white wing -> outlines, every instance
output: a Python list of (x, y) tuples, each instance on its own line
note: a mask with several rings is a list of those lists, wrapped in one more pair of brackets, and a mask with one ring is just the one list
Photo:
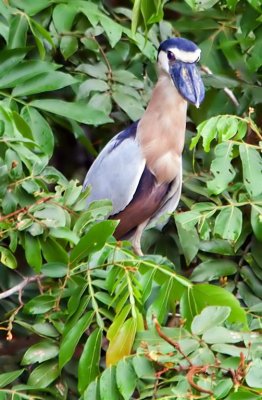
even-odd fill
[(136, 133), (137, 123), (135, 123), (114, 137), (104, 148), (92, 165), (86, 176), (84, 183), (84, 187), (91, 185), (91, 194), (87, 200), (87, 205), (95, 200), (108, 199), (112, 201), (113, 207), (112, 215), (122, 211), (129, 204), (133, 197), (136, 190), (145, 167), (145, 160), (143, 156), (139, 145), (136, 139)]

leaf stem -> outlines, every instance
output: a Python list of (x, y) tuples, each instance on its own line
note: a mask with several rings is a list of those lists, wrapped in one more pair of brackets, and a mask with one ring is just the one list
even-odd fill
[(194, 366), (193, 365), (191, 361), (188, 357), (183, 351), (180, 346), (179, 343), (166, 335), (165, 334), (161, 329), (161, 327), (156, 317), (154, 315), (153, 318), (153, 322), (155, 326), (157, 332), (160, 337), (172, 346), (182, 355), (184, 359), (186, 359), (190, 366)]

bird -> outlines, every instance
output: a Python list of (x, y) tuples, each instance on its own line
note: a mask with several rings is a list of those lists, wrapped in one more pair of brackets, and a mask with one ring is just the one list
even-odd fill
[(91, 186), (91, 193), (87, 200), (87, 206), (92, 202), (97, 200), (108, 199), (112, 201), (112, 210), (108, 218), (120, 221), (114, 233), (116, 240), (127, 239), (131, 241), (134, 252), (138, 255), (143, 255), (141, 247), (141, 239), (144, 229), (149, 225), (156, 223), (165, 214), (174, 212), (180, 199), (182, 186), (182, 154), (184, 146), (188, 103), (193, 103), (198, 109), (205, 96), (204, 86), (196, 63), (200, 60), (201, 50), (195, 43), (185, 38), (174, 37), (165, 40), (159, 46), (157, 55), (158, 79), (146, 109), (142, 117), (112, 138), (102, 150), (88, 171), (84, 180), (83, 187)]

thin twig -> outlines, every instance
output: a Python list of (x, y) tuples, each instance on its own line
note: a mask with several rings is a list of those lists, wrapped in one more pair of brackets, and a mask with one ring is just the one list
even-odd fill
[(0, 222), (5, 221), (3, 220), (9, 219), (15, 217), (20, 214), (22, 213), (23, 214), (27, 213), (29, 209), (33, 206), (43, 203), (47, 202), (48, 201), (54, 197), (52, 196), (47, 196), (49, 197), (38, 199), (35, 203), (30, 205), (31, 206), (26, 206), (15, 211), (6, 215), (0, 217)]
[(190, 366), (193, 366), (192, 362), (182, 350), (178, 342), (175, 341), (166, 335), (165, 335), (163, 331), (161, 331), (161, 328), (159, 323), (155, 316), (153, 316), (153, 322), (155, 326), (157, 332), (159, 336), (167, 342), (172, 346), (186, 359)]
[[(240, 105), (236, 97), (232, 91), (228, 87), (224, 87), (223, 89), (226, 94), (230, 99), (235, 106), (238, 107)], [(201, 70), (207, 74), (208, 75), (213, 75), (213, 72), (206, 66), (201, 66)]]
[(192, 387), (200, 392), (205, 393), (212, 395), (213, 395), (213, 393), (212, 391), (201, 387), (195, 383), (193, 379), (196, 374), (201, 373), (205, 373), (207, 370), (208, 366), (192, 366), (186, 375), (188, 382)]
[(30, 283), (35, 282), (37, 282), (45, 276), (43, 275), (35, 275), (37, 276), (28, 277), (24, 278), (24, 280), (20, 282), (20, 283), (5, 291), (1, 293), (0, 294), (0, 300), (1, 300), (10, 296), (17, 292), (18, 292), (21, 294), (22, 289)]
[(102, 47), (98, 41), (95, 36), (92, 35), (91, 37), (94, 42), (96, 43), (103, 58), (107, 67), (108, 71), (108, 77), (111, 82), (112, 78), (112, 69), (108, 59)]

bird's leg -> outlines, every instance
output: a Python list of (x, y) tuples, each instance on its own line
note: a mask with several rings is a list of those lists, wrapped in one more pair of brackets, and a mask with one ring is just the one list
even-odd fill
[(142, 256), (144, 255), (141, 249), (141, 239), (143, 231), (147, 224), (148, 224), (149, 218), (146, 220), (138, 226), (131, 240), (133, 249), (136, 254), (140, 256)]

